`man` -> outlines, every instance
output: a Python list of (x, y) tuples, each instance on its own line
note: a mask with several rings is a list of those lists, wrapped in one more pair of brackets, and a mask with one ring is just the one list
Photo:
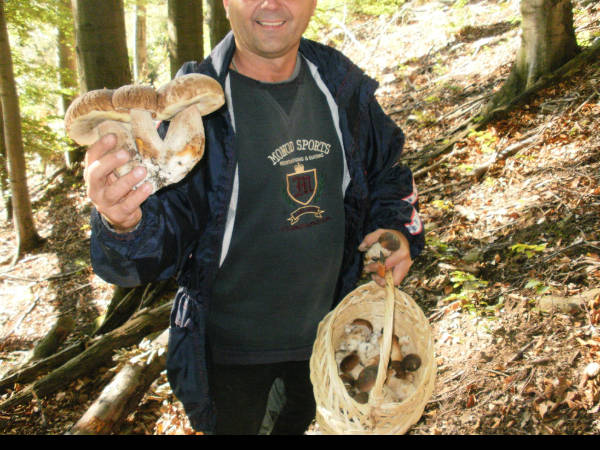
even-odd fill
[(176, 275), (180, 286), (172, 311), (167, 369), (174, 394), (181, 400), (196, 430), (248, 434), (257, 433), (265, 412), (269, 389), (277, 377), (284, 381), (286, 402), (272, 433), (302, 433), (314, 417), (315, 408), (309, 376), (309, 360), (318, 323), (329, 310), (355, 286), (362, 270), (361, 254), (387, 229), (398, 230), (403, 245), (385, 261), (398, 285), (424, 245), (423, 228), (416, 211), (417, 198), (410, 170), (395, 164), (405, 140), (401, 131), (383, 112), (373, 96), (376, 84), (336, 50), (301, 38), (316, 7), (316, 0), (223, 0), (233, 30), (203, 63), (185, 63), (178, 75), (197, 71), (216, 78), (224, 88), (227, 105), (203, 119), (206, 132), (206, 156), (182, 182), (149, 196), (148, 184), (132, 190), (146, 175), (142, 167), (117, 180), (111, 172), (128, 160), (123, 152), (110, 152), (115, 140), (109, 135), (88, 149), (86, 177), (89, 195), (96, 208), (92, 215), (92, 262), (97, 274), (116, 285), (131, 286)]

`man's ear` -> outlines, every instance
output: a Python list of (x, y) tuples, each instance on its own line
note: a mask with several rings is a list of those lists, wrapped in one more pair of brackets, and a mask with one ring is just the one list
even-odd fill
[(229, 19), (229, 10), (228, 12), (229, 1), (227, 0), (223, 0), (223, 4), (226, 14), (226, 18)]

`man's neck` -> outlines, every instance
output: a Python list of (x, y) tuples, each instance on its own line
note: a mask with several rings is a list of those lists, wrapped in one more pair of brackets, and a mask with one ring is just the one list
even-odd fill
[(259, 81), (271, 83), (285, 81), (291, 77), (296, 66), (297, 58), (297, 52), (291, 52), (279, 58), (264, 58), (254, 55), (247, 54), (237, 48), (234, 54), (232, 62), (232, 67), (238, 72), (248, 77)]

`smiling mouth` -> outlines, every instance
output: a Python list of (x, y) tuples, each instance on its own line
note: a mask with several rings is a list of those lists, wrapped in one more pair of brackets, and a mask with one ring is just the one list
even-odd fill
[(283, 26), (286, 22), (285, 20), (277, 21), (266, 21), (256, 20), (256, 23), (264, 27), (274, 27), (272, 28)]

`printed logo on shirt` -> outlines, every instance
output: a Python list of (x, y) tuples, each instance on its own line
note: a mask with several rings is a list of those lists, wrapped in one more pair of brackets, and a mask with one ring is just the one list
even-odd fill
[(287, 219), (291, 225), (295, 225), (299, 221), (301, 217), (308, 214), (313, 215), (318, 218), (322, 218), (324, 211), (318, 205), (310, 205), (316, 195), (318, 187), (318, 178), (316, 168), (306, 170), (302, 164), (296, 164), (294, 167), (294, 172), (286, 174), (286, 191), (289, 197), (297, 204), (302, 206), (293, 211)]
[(290, 141), (281, 145), (270, 154), (267, 157), (273, 166), (279, 165), (284, 166), (300, 162), (313, 160), (322, 158), (329, 154), (331, 149), (331, 144), (315, 139), (298, 139), (295, 141)]

